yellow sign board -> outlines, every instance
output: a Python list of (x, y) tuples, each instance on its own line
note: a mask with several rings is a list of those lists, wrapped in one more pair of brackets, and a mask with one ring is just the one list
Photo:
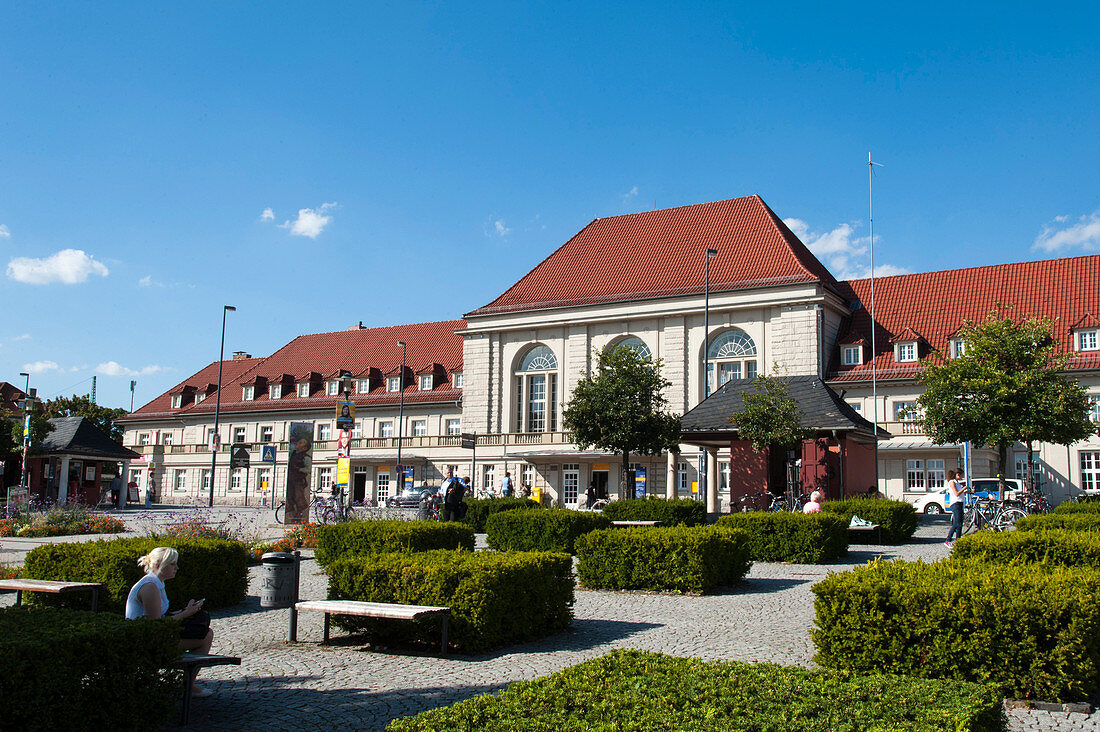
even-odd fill
[(350, 482), (350, 458), (340, 458), (337, 460), (336, 483), (339, 485), (347, 486)]
[(699, 485), (698, 481), (693, 481), (692, 484), (692, 488), (691, 492), (697, 494), (699, 491)]
[(610, 464), (608, 463), (593, 463), (592, 470), (597, 471), (605, 471), (609, 470)]

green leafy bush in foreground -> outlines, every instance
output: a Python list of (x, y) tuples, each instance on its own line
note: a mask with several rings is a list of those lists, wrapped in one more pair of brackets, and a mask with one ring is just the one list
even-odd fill
[(602, 510), (603, 514), (613, 521), (659, 521), (665, 526), (685, 525), (690, 526), (705, 526), (707, 517), (705, 503), (688, 498), (672, 499), (652, 496), (646, 498), (617, 500), (607, 503)]
[(965, 560), (971, 558), (979, 558), (987, 562), (1004, 563), (1040, 563), (1052, 565), (1090, 567), (1100, 569), (1100, 533), (1054, 529), (1040, 531), (980, 532), (964, 536), (955, 542), (951, 555), (951, 560)]
[(576, 545), (578, 560), (577, 574), (582, 584), (588, 589), (640, 590), (664, 590), (682, 592), (707, 593), (716, 588), (735, 584), (745, 577), (750, 567), (746, 536), (742, 531), (700, 527), (646, 527), (642, 528), (615, 528), (592, 531), (577, 538)]
[(828, 514), (838, 515), (844, 519), (845, 523), (849, 523), (854, 515), (880, 526), (883, 542), (893, 544), (905, 543), (914, 533), (918, 523), (915, 507), (909, 502), (898, 500), (875, 498), (854, 498), (836, 501), (827, 501), (822, 504), (822, 511)]
[(537, 511), (511, 511), (490, 515), (486, 522), (487, 543), (491, 548), (503, 551), (545, 551), (575, 553), (575, 538), (590, 531), (610, 527), (610, 520), (602, 514), (564, 509), (546, 509)]
[(840, 673), (774, 665), (733, 662), (711, 662), (629, 650), (620, 650), (532, 681), (514, 683), (498, 694), (478, 696), (454, 705), (390, 722), (388, 732), (518, 732), (584, 730), (595, 732), (674, 730), (738, 730), (826, 732), (1005, 730), (1006, 722), (1000, 695), (990, 687), (974, 684), (877, 675), (854, 677)]
[(315, 557), (320, 566), (326, 567), (342, 557), (373, 553), (398, 552), (413, 552), (462, 549), (473, 551), (475, 544), (474, 532), (471, 527), (455, 522), (387, 520), (344, 521), (337, 524), (322, 526), (318, 529), (318, 542)]
[(798, 514), (782, 512), (744, 512), (724, 516), (718, 520), (716, 526), (744, 531), (747, 536), (747, 544), (751, 559), (756, 561), (816, 564), (831, 561), (847, 554), (848, 546), (848, 522), (839, 517), (822, 513), (810, 514)]
[(467, 504), (467, 512), (460, 522), (473, 527), (475, 532), (484, 532), (486, 519), (492, 514), (504, 511), (538, 509), (542, 507), (535, 500), (510, 497), (501, 497), (483, 499), (467, 498), (463, 501)]
[(1072, 531), (1093, 532), (1100, 532), (1100, 513), (1086, 513), (1050, 514), (1029, 515), (1018, 520), (1015, 525), (1016, 531), (1032, 531), (1052, 529), (1063, 529)]
[(1065, 501), (1056, 507), (1053, 513), (1058, 515), (1077, 514), (1100, 514), (1100, 501), (1089, 501), (1083, 502)]
[(812, 636), (818, 650), (814, 660), (827, 667), (862, 673), (877, 671), (925, 677), (984, 682), (998, 686), (1005, 696), (1053, 701), (1072, 701), (1091, 697), (1100, 687), (1100, 572), (1092, 568), (995, 564), (980, 560), (932, 562), (874, 561), (848, 572), (833, 574), (814, 586), (816, 618)]

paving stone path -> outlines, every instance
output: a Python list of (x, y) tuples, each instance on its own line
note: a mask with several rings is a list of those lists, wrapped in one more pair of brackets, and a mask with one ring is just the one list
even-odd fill
[[(536, 678), (618, 648), (631, 648), (711, 659), (727, 659), (811, 666), (814, 650), (809, 634), (813, 621), (811, 586), (832, 571), (842, 571), (875, 557), (934, 560), (948, 553), (942, 542), (947, 526), (942, 519), (922, 523), (912, 543), (899, 547), (853, 546), (845, 562), (823, 565), (755, 564), (746, 583), (722, 594), (704, 597), (577, 591), (573, 628), (566, 633), (482, 655), (444, 657), (371, 651), (334, 628), (335, 644), (321, 648), (322, 615), (304, 612), (299, 619), (298, 644), (286, 644), (289, 610), (266, 610), (259, 607), (260, 567), (251, 568), (249, 596), (241, 606), (214, 612), (215, 652), (242, 656), (242, 665), (205, 670), (199, 680), (216, 692), (211, 698), (194, 700), (191, 729), (218, 730), (301, 730), (330, 727), (354, 730), (382, 730), (390, 720), (497, 690), (514, 681)], [(1100, 730), (1100, 711), (1091, 715), (1010, 709), (1011, 730)], [(328, 582), (311, 557), (303, 560), (302, 599), (324, 599)], [(12, 602), (0, 596), (0, 605)]]

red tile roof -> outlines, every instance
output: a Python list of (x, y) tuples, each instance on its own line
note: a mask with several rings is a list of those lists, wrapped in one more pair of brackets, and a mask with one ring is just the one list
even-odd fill
[[(949, 340), (966, 320), (981, 322), (998, 303), (1013, 305), (1008, 315), (1016, 320), (1049, 316), (1055, 319), (1054, 335), (1062, 351), (1072, 351), (1070, 328), (1091, 313), (1100, 313), (1100, 255), (1087, 256), (875, 278), (875, 289), (877, 365), (879, 379), (911, 379), (920, 369), (920, 364), (896, 364), (890, 344), (895, 335), (910, 330), (920, 333), (934, 349), (946, 354)], [(842, 344), (852, 337), (863, 336), (870, 344), (870, 279), (862, 279), (839, 283), (842, 295), (861, 305), (852, 318), (851, 327), (840, 336)], [(872, 363), (868, 361), (862, 365), (842, 370), (831, 379), (839, 381), (870, 380)], [(1069, 367), (1075, 369), (1100, 369), (1100, 353), (1073, 355)]]
[[(453, 388), (450, 375), (462, 369), (462, 336), (454, 332), (465, 327), (464, 320), (444, 321), (301, 335), (268, 357), (229, 360), (223, 361), (221, 411), (232, 412), (272, 409), (295, 409), (323, 407), (335, 404), (337, 397), (326, 395), (324, 388), (318, 388), (308, 397), (299, 398), (293, 384), (284, 385), (282, 398), (272, 400), (267, 390), (259, 391), (254, 400), (242, 401), (243, 385), (256, 383), (256, 377), (266, 377), (269, 383), (281, 383), (282, 375), (332, 374), (343, 368), (355, 374), (399, 372), (403, 352), (398, 342), (405, 341), (407, 371), (441, 365), (446, 369), (445, 378), (435, 380), (435, 388), (431, 392), (420, 391), (412, 381), (406, 386), (405, 400), (407, 404), (453, 401), (461, 398), (462, 390)], [(216, 383), (218, 362), (214, 362), (134, 412), (131, 418), (214, 413), (215, 394), (198, 404), (188, 403), (177, 409), (171, 408), (171, 394), (181, 392), (186, 385), (201, 387), (208, 383)], [(353, 394), (354, 401), (362, 407), (398, 403), (399, 392), (386, 392), (384, 381), (378, 380), (369, 394)]]
[(471, 312), (468, 316), (703, 293), (705, 248), (716, 248), (719, 254), (710, 261), (710, 288), (713, 293), (773, 285), (819, 281), (835, 289), (837, 281), (757, 195), (748, 197), (612, 217), (595, 219), (492, 302)]
[(0, 382), (0, 416), (22, 416), (23, 412), (19, 407), (18, 402), (26, 396), (25, 392), (14, 385), (7, 382)]

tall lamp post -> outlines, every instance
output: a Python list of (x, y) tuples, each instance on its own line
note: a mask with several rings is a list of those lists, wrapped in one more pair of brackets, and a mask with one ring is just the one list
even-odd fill
[[(707, 248), (705, 252), (705, 292), (704, 315), (704, 339), (703, 362), (704, 392), (704, 399), (710, 396), (709, 353), (709, 266), (711, 258), (718, 255), (717, 249)], [(705, 448), (700, 463), (700, 469), (701, 486), (705, 503), (709, 488), (708, 482), (709, 474), (708, 457)]]
[(224, 357), (224, 343), (227, 312), (237, 310), (234, 306), (224, 305), (223, 310), (223, 318), (218, 366), (218, 376), (216, 396), (216, 406), (214, 422), (214, 435), (212, 439), (212, 457), (209, 496), (209, 506), (214, 507), (214, 490), (217, 455), (220, 445), (219, 421), (220, 417), (220, 393), (222, 381), (222, 364)]
[(406, 362), (406, 355), (407, 343), (399, 340), (398, 344), (402, 349), (402, 357), (401, 368), (399, 378), (399, 410), (397, 450), (398, 486), (399, 492), (403, 492), (405, 474), (401, 456), (402, 452), (403, 422), (403, 397), (405, 384), (404, 381), (404, 374)]
[(34, 395), (30, 393), (29, 382), (29, 373), (20, 371), (19, 375), (25, 377), (24, 399), (20, 401), (24, 411), (23, 446), (21, 464), (20, 486), (25, 487), (29, 487), (29, 477), (26, 470), (26, 462), (30, 441), (30, 419)]

